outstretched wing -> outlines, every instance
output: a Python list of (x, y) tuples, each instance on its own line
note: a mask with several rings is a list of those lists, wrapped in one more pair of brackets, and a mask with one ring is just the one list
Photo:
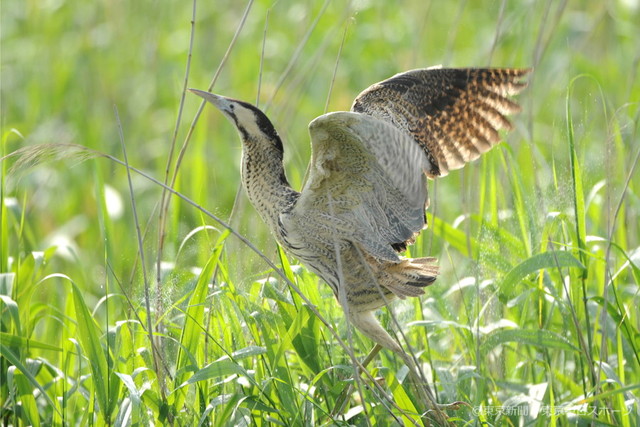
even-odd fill
[(430, 177), (446, 175), (449, 170), (458, 169), (490, 149), (500, 141), (498, 130), (512, 128), (505, 115), (520, 111), (519, 105), (506, 97), (521, 91), (527, 85), (521, 81), (531, 69), (460, 69), (430, 68), (413, 70), (399, 74), (373, 85), (361, 93), (355, 100), (351, 110), (384, 120), (411, 134), (424, 150), (428, 158), (435, 167), (427, 172)]
[(366, 115), (348, 112), (336, 112), (317, 117), (309, 126), (312, 145), (312, 154), (308, 179), (295, 206), (285, 221), (295, 221), (298, 228), (317, 239), (324, 239), (327, 247), (338, 241), (351, 241), (357, 243), (373, 256), (391, 261), (397, 261), (398, 257), (394, 250), (413, 238), (425, 225), (425, 210), (428, 199), (427, 194), (425, 171), (431, 167), (424, 153), (411, 137), (388, 123)]

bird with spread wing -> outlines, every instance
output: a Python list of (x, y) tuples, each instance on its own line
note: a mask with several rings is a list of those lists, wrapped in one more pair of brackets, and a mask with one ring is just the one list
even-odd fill
[(501, 140), (497, 130), (511, 128), (505, 115), (519, 111), (519, 106), (506, 97), (518, 93), (526, 86), (522, 81), (529, 69), (452, 69), (432, 68), (407, 71), (371, 86), (357, 97), (350, 112), (334, 112), (317, 117), (309, 126), (312, 148), (309, 178), (301, 192), (293, 191), (286, 178), (283, 165), (283, 144), (273, 125), (262, 111), (248, 103), (196, 90), (191, 90), (217, 107), (235, 124), (243, 141), (242, 182), (250, 200), (283, 248), (317, 274), (329, 284), (351, 322), (366, 335), (386, 348), (398, 351), (398, 345), (377, 323), (372, 313), (396, 297), (419, 296), (436, 278), (438, 272), (434, 258), (405, 259), (399, 255), (426, 225), (425, 210), (428, 206), (426, 179), (442, 176), (477, 158)]
[(324, 280), (331, 288), (350, 322), (375, 342), (407, 358), (401, 347), (377, 321), (374, 312), (394, 299), (419, 296), (438, 277), (436, 258), (405, 258), (400, 255), (426, 225), (425, 211), (429, 203), (426, 180), (442, 176), (477, 158), (500, 141), (499, 130), (508, 130), (511, 126), (505, 116), (519, 111), (518, 105), (507, 97), (522, 91), (528, 69), (460, 69), (430, 68), (407, 71), (371, 86), (356, 98), (350, 111), (328, 113), (313, 120), (309, 126), (312, 150), (308, 179), (300, 193), (291, 188), (284, 173), (283, 162), (283, 144), (273, 125), (262, 111), (248, 103), (198, 90), (190, 90), (218, 108), (237, 128), (243, 143), (242, 182), (250, 200), (281, 246)]

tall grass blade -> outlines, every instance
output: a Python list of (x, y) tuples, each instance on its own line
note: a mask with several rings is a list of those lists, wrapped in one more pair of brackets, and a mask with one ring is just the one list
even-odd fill
[(234, 374), (247, 376), (248, 379), (252, 380), (252, 377), (238, 362), (243, 359), (257, 356), (267, 353), (267, 348), (256, 346), (249, 346), (233, 353), (231, 357), (225, 356), (211, 363), (199, 370), (190, 378), (184, 383), (179, 386), (181, 387), (201, 381), (227, 376)]
[[(571, 106), (571, 90), (577, 79), (582, 76), (578, 76), (571, 81), (567, 94), (566, 103), (567, 134), (569, 147), (572, 187), (574, 208), (576, 240), (576, 246), (581, 262), (588, 267), (588, 261), (586, 255), (586, 236), (585, 207), (584, 192), (582, 180), (582, 172), (579, 163), (575, 146), (575, 141), (574, 130)], [(587, 271), (584, 271), (584, 277), (586, 278)]]
[(577, 268), (582, 270), (586, 268), (574, 255), (569, 252), (563, 251), (549, 251), (543, 253), (537, 254), (524, 261), (509, 271), (499, 284), (499, 291), (506, 297), (513, 297), (516, 291), (518, 283), (528, 275), (543, 269), (565, 268)]
[[(575, 145), (574, 129), (571, 106), (571, 95), (574, 84), (581, 76), (577, 76), (570, 82), (566, 98), (566, 108), (567, 134), (569, 146), (570, 161), (575, 222), (575, 240), (574, 245), (580, 260), (586, 268), (581, 273), (578, 280), (571, 280), (572, 290), (571, 295), (575, 300), (582, 293), (583, 313), (587, 338), (586, 348), (583, 348), (590, 374), (591, 385), (595, 386), (597, 381), (591, 352), (593, 348), (592, 327), (587, 305), (587, 298), (586, 281), (589, 269), (586, 244), (586, 226), (584, 192), (582, 178), (582, 171), (579, 163)], [(582, 285), (580, 289), (577, 288), (578, 284)], [(576, 300), (574, 304), (577, 308), (580, 304), (575, 304)]]
[(120, 386), (120, 381), (108, 364), (106, 355), (99, 338), (101, 334), (98, 327), (85, 302), (81, 291), (75, 283), (71, 281), (73, 303), (75, 309), (78, 332), (77, 336), (90, 366), (97, 401), (100, 408), (104, 422), (108, 424), (111, 422), (111, 416), (117, 402), (114, 398)]
[[(209, 291), (209, 284), (213, 278), (214, 272), (219, 262), (223, 247), (223, 242), (231, 234), (226, 230), (219, 238), (213, 253), (209, 258), (199, 276), (185, 312), (185, 320), (180, 340), (181, 347), (177, 359), (176, 368), (178, 373), (175, 379), (176, 387), (184, 382), (188, 375), (188, 371), (195, 371), (203, 359), (199, 354), (199, 345), (206, 330), (204, 318), (205, 312), (205, 304)], [(183, 391), (178, 391), (176, 395), (176, 399), (174, 403), (174, 409), (180, 412), (187, 394)]]
[(8, 347), (39, 349), (50, 351), (62, 351), (62, 348), (49, 344), (39, 341), (27, 338), (22, 336), (10, 334), (5, 332), (0, 332), (0, 347)]
[(141, 421), (143, 425), (149, 425), (149, 421), (145, 410), (141, 407), (142, 401), (141, 392), (136, 385), (132, 376), (127, 374), (119, 373), (115, 373), (120, 379), (129, 392), (128, 397), (130, 401), (131, 408), (128, 417), (129, 424), (134, 425), (140, 425)]
[(428, 223), (432, 224), (431, 228), (434, 230), (434, 234), (444, 239), (462, 254), (467, 257), (476, 259), (478, 255), (478, 248), (479, 244), (475, 238), (468, 236), (465, 232), (455, 228), (438, 217), (428, 212), (427, 214), (429, 218)]
[(46, 391), (31, 372), (25, 364), (21, 361), (17, 355), (6, 346), (2, 345), (0, 348), (0, 354), (4, 358), (20, 372), (21, 372), (30, 383), (34, 387), (40, 392), (40, 394), (55, 411), (60, 415), (60, 408), (51, 398)]
[(17, 336), (23, 335), (22, 332), (20, 317), (20, 313), (18, 305), (10, 296), (6, 295), (0, 295), (0, 301), (4, 306), (4, 308), (0, 305), (3, 315), (1, 322), (3, 329), (6, 328), (5, 330), (12, 330), (8, 321), (4, 320), (8, 317), (12, 320), (13, 327), (15, 331)]
[(39, 419), (37, 404), (30, 385), (24, 374), (14, 366), (11, 366), (7, 373), (8, 385), (17, 408), (21, 408), (17, 412), (21, 414), (25, 424), (37, 427), (40, 427), (40, 417)]
[(321, 359), (321, 352), (319, 346), (320, 340), (319, 323), (313, 313), (309, 310), (307, 306), (302, 306), (292, 324), (288, 332), (291, 337), (291, 342), (304, 363), (309, 367), (314, 374), (321, 371), (323, 362)]

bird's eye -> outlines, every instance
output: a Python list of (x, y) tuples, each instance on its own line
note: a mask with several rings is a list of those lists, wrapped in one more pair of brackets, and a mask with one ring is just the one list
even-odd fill
[(235, 110), (235, 106), (234, 104), (230, 104), (229, 107), (230, 111), (234, 112), (233, 111)]

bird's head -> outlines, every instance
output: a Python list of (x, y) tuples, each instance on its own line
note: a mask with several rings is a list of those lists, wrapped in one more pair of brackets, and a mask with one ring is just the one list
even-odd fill
[(243, 142), (248, 143), (259, 140), (264, 140), (265, 138), (281, 151), (283, 151), (282, 142), (273, 125), (264, 113), (256, 107), (246, 102), (226, 97), (195, 89), (188, 89), (193, 93), (201, 97), (212, 104), (224, 114), (236, 127), (241, 135)]

